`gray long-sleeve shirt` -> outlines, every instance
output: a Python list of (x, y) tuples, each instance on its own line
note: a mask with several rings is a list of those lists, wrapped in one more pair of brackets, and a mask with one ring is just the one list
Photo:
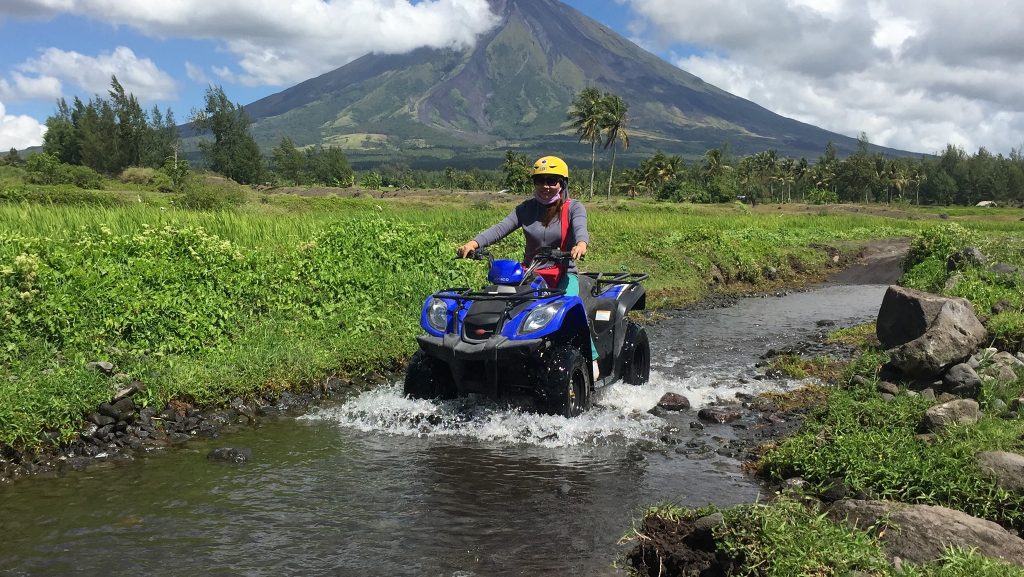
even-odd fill
[[(507, 216), (500, 222), (477, 235), (474, 239), (482, 249), (504, 238), (519, 228), (523, 228), (526, 241), (523, 264), (529, 265), (541, 247), (561, 248), (561, 209), (545, 228), (541, 218), (545, 208), (533, 198), (522, 202)], [(589, 243), (586, 211), (582, 203), (573, 200), (569, 207), (569, 217), (570, 225), (567, 229), (568, 241), (565, 245), (568, 250), (581, 241)], [(576, 273), (577, 269), (574, 262), (570, 262), (567, 272)]]

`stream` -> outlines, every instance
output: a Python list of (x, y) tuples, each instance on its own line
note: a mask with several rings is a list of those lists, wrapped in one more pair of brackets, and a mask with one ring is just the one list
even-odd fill
[[(766, 351), (809, 339), (820, 332), (875, 319), (886, 285), (828, 285), (780, 296), (746, 298), (727, 308), (676, 312), (648, 328), (652, 347), (652, 379), (643, 388), (616, 384), (596, 393), (594, 409), (575, 419), (537, 415), (478, 399), (432, 402), (402, 398), (400, 382), (386, 385), (352, 398), (319, 407), (300, 417), (276, 419), (217, 439), (202, 439), (125, 462), (0, 487), (0, 574), (13, 576), (118, 575), (214, 575), (451, 576), (623, 575), (613, 564), (625, 546), (617, 544), (646, 506), (668, 502), (684, 506), (729, 505), (757, 501), (760, 486), (741, 473), (739, 461), (725, 454), (682, 450), (706, 444), (718, 447), (750, 422), (697, 425), (696, 410), (717, 402), (733, 402), (741, 395), (792, 387), (795, 383), (761, 376), (754, 366)], [(684, 394), (693, 409), (666, 419), (647, 413), (667, 391)], [(251, 448), (252, 461), (238, 465), (208, 461), (206, 455), (216, 447)]]

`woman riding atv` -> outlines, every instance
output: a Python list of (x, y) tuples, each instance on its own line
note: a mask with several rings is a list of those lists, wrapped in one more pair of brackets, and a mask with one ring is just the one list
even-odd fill
[[(582, 203), (569, 199), (568, 180), (569, 174), (567, 164), (556, 156), (545, 156), (535, 161), (532, 171), (534, 196), (518, 205), (503, 220), (479, 234), (473, 239), (457, 248), (457, 257), (465, 258), (474, 251), (498, 242), (519, 228), (523, 229), (526, 240), (523, 265), (528, 267), (541, 248), (550, 248), (570, 251), (572, 260), (566, 264), (537, 271), (545, 278), (550, 287), (565, 291), (567, 296), (579, 296), (578, 272), (575, 261), (583, 258), (587, 252), (589, 240), (586, 211)], [(598, 358), (597, 350), (591, 342), (592, 361)]]

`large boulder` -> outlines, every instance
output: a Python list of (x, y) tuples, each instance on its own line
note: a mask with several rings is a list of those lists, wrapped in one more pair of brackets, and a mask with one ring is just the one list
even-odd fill
[(906, 377), (924, 379), (936, 377), (949, 367), (967, 360), (987, 339), (987, 332), (975, 313), (969, 301), (957, 298), (948, 298), (901, 287), (891, 286), (887, 291), (880, 309), (876, 326), (877, 335), (881, 343), (890, 352), (891, 364)]
[[(938, 506), (912, 505), (883, 501), (842, 500), (835, 503), (829, 508), (829, 515), (834, 521), (845, 522), (864, 531), (873, 529), (879, 533), (886, 554), (891, 558), (897, 557), (916, 563), (932, 562), (941, 559), (949, 547), (957, 547), (965, 549), (976, 548), (979, 554), (1024, 566), (1024, 540), (993, 522), (973, 517), (962, 512)], [(884, 521), (884, 529), (879, 529), (879, 521)]]
[(876, 334), (883, 348), (890, 349), (911, 341), (923, 335), (936, 317), (948, 298), (895, 285), (890, 285), (883, 298), (876, 322)]

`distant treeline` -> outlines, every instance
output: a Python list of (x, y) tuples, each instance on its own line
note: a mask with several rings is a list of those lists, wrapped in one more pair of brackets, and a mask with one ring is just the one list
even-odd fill
[[(1024, 206), (1024, 156), (1015, 148), (1007, 157), (982, 148), (972, 155), (952, 144), (939, 154), (894, 158), (870, 152), (867, 135), (861, 135), (857, 152), (841, 159), (830, 142), (818, 159), (780, 157), (774, 149), (743, 157), (731, 154), (727, 146), (709, 149), (701, 158), (687, 160), (661, 151), (626, 169), (614, 172), (616, 144), (628, 148), (627, 104), (615, 96), (590, 89), (579, 94), (567, 118), (582, 142), (591, 146), (592, 166), (573, 167), (572, 178), (577, 196), (610, 195), (703, 203), (742, 200), (749, 202), (902, 202), (937, 205), (970, 205), (985, 200)], [(467, 190), (504, 190), (526, 194), (531, 188), (529, 176), (533, 158), (509, 150), (501, 167), (460, 170), (450, 167), (440, 170), (413, 169), (399, 161), (381, 163), (370, 170), (355, 172), (341, 148), (316, 146), (299, 148), (285, 135), (268, 155), (263, 155), (250, 132), (250, 121), (242, 106), (231, 102), (220, 87), (209, 87), (205, 96), (205, 107), (190, 119), (197, 129), (214, 137), (199, 143), (205, 167), (244, 184), (286, 186), (360, 186), (366, 188), (443, 188)], [(60, 99), (55, 114), (47, 119), (43, 150), (46, 157), (28, 163), (30, 169), (47, 171), (35, 181), (49, 184), (56, 179), (87, 188), (99, 181), (99, 175), (116, 176), (131, 167), (149, 167), (166, 172), (174, 183), (180, 183), (189, 166), (179, 155), (180, 140), (173, 113), (155, 107), (147, 113), (113, 76), (108, 98), (76, 99), (70, 105)], [(23, 161), (14, 148), (0, 162), (14, 165)], [(596, 160), (598, 145), (611, 156), (606, 168)]]

